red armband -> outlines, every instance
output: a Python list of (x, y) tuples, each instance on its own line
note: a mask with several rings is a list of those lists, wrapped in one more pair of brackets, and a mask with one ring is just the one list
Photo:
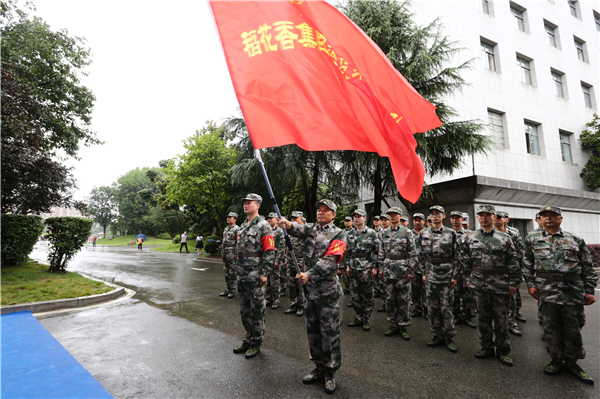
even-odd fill
[(341, 261), (346, 250), (346, 244), (344, 241), (340, 240), (333, 240), (324, 256), (333, 255), (339, 255), (340, 257), (337, 262), (338, 263)]
[(267, 235), (261, 238), (262, 251), (265, 252), (269, 250), (275, 250), (274, 241), (274, 236), (272, 235)]

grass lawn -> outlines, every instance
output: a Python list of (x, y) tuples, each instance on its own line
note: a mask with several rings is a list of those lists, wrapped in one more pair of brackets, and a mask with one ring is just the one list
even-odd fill
[[(168, 252), (179, 252), (180, 246), (180, 244), (170, 244), (168, 245), (151, 249), (151, 251)], [(188, 241), (188, 249), (190, 253), (197, 253), (196, 249), (195, 248), (195, 240), (192, 247), (192, 243)], [(204, 249), (201, 256), (208, 257), (210, 256)], [(185, 252), (185, 248), (181, 251)]]
[(49, 266), (35, 263), (28, 263), (17, 267), (1, 267), (1, 302), (3, 306), (34, 302), (70, 298), (93, 295), (108, 292), (115, 289), (100, 282), (94, 281), (86, 278), (77, 273), (71, 272), (64, 274), (47, 273)]
[[(114, 239), (110, 240), (107, 238), (97, 239), (97, 245), (127, 245), (131, 240), (136, 242), (135, 246), (137, 247), (137, 242), (136, 238), (137, 234), (133, 235), (119, 236), (114, 237)], [(147, 245), (168, 245), (173, 242), (169, 239), (170, 240), (156, 239), (155, 237), (147, 236), (147, 240), (142, 244)]]

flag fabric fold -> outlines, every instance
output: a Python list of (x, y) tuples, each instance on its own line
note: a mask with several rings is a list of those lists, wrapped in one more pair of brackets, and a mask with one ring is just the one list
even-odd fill
[(231, 1), (211, 0), (210, 4), (236, 94), (254, 146), (258, 149), (295, 143), (307, 151), (348, 150), (375, 152), (384, 157), (389, 157), (397, 186), (402, 196), (413, 203), (420, 198), (425, 172), (422, 162), (415, 152), (416, 144), (413, 134), (439, 127), (441, 123), (435, 112), (435, 107), (424, 99), (393, 66), (376, 44), (356, 25), (331, 5), (323, 1)]

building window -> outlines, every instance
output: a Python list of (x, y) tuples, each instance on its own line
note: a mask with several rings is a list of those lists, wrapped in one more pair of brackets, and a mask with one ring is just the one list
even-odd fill
[(590, 86), (583, 83), (581, 84), (584, 100), (585, 106), (591, 108), (592, 108), (591, 90), (591, 86)]
[(554, 82), (554, 90), (556, 95), (560, 97), (564, 97), (562, 74), (559, 73), (552, 70), (551, 75)]
[(556, 40), (555, 27), (554, 27), (547, 23), (544, 24), (548, 37), (550, 45), (556, 48), (557, 46)]
[(517, 56), (517, 65), (519, 66), (520, 72), (520, 81), (523, 83), (530, 85), (532, 84), (530, 65), (530, 62), (526, 60), (523, 58)]
[(493, 46), (489, 44), (482, 41), (481, 43), (481, 47), (483, 63), (484, 68), (488, 69), (492, 71), (496, 71), (496, 67), (495, 60), (494, 50)]
[(578, 59), (585, 62), (586, 61), (585, 57), (584, 48), (584, 42), (581, 41), (576, 38), (574, 38), (574, 43), (577, 53), (577, 55)]
[(529, 154), (537, 155), (541, 155), (539, 143), (538, 130), (538, 126), (530, 123), (525, 123), (525, 130), (527, 150)]
[(489, 4), (488, 0), (482, 0), (482, 10), (484, 13), (490, 15)]
[(571, 15), (577, 18), (578, 17), (577, 6), (577, 1), (568, 1), (569, 6)]
[(600, 14), (598, 12), (594, 11), (594, 18), (595, 22), (596, 30), (600, 32)]
[(562, 161), (572, 163), (572, 157), (570, 139), (571, 134), (569, 133), (563, 132), (559, 132), (560, 138), (561, 151), (562, 155)]
[(519, 9), (518, 9), (513, 5), (511, 5), (510, 10), (515, 20), (516, 28), (523, 32), (525, 32), (524, 14), (523, 10)]
[(503, 120), (503, 116), (501, 113), (493, 111), (488, 109), (488, 119), (490, 127), (490, 132), (498, 148), (504, 149), (505, 147), (504, 127)]

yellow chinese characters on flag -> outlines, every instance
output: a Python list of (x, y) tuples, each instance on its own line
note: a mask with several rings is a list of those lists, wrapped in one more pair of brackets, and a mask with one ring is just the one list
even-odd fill
[(424, 177), (423, 164), (415, 152), (416, 144), (413, 134), (439, 127), (441, 123), (435, 113), (435, 107), (422, 98), (392, 65), (386, 57), (364, 32), (331, 5), (322, 1), (209, 1), (236, 93), (255, 149), (295, 143), (307, 151), (352, 150), (375, 152), (384, 157), (389, 157), (399, 191), (409, 201), (416, 202), (420, 196)]

